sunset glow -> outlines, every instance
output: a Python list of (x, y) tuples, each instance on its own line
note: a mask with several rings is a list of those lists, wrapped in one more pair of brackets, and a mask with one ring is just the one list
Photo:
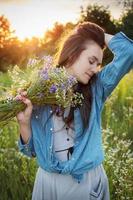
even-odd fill
[[(78, 20), (80, 11), (80, 7), (81, 5), (85, 6), (85, 4), (87, 5), (89, 1), (81, 0), (73, 0), (69, 1), (65, 0), (55, 0), (57, 1), (49, 0), (50, 1), (42, 0), (19, 0), (21, 1), (13, 0), (2, 0), (4, 1), (0, 1), (0, 15), (5, 15), (8, 19), (10, 23), (13, 30), (15, 30), (15, 35), (19, 37), (20, 39), (29, 38), (34, 37), (32, 36), (39, 37), (43, 37), (44, 34), (46, 30), (52, 28), (53, 24), (56, 22), (64, 23), (69, 22), (75, 22)], [(117, 8), (114, 7), (112, 13), (115, 18), (119, 17), (120, 12), (117, 12)]]

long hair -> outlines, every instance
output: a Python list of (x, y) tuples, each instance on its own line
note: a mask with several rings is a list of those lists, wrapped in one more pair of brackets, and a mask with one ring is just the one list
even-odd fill
[[(81, 53), (85, 48), (85, 44), (88, 40), (92, 40), (96, 42), (101, 48), (102, 49), (104, 49), (105, 45), (104, 31), (101, 27), (94, 23), (87, 22), (83, 22), (83, 23), (78, 24), (74, 30), (67, 38), (63, 44), (60, 50), (57, 63), (58, 63), (57, 67), (66, 66), (67, 64), (67, 67), (72, 65), (80, 55)], [(96, 75), (93, 75), (90, 80), (86, 85), (79, 82), (78, 83), (76, 90), (82, 94), (84, 98), (82, 106), (79, 107), (82, 121), (83, 123), (83, 132), (88, 125), (89, 121), (92, 103), (92, 96), (91, 85), (96, 79)], [(74, 119), (74, 109), (75, 108), (71, 107), (67, 119), (62, 118), (68, 126), (69, 126)]]

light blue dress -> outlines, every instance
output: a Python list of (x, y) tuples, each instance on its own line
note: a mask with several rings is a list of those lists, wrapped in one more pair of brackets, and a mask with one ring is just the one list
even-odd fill
[(85, 173), (84, 178), (84, 179), (80, 184), (74, 181), (74, 180), (71, 175), (65, 175), (54, 173), (50, 173), (46, 171), (39, 167), (38, 171), (37, 172), (32, 196), (32, 200), (109, 200), (109, 186), (107, 176), (104, 169), (102, 164), (96, 167), (97, 168), (92, 169)]

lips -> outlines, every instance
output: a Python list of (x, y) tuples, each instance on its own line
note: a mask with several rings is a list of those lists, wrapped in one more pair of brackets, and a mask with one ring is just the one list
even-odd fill
[(90, 79), (91, 77), (88, 73), (85, 73)]

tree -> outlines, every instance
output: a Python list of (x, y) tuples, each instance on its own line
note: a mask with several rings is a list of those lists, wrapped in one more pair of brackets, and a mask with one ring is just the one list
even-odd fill
[(45, 34), (45, 42), (49, 41), (53, 40), (51, 41), (56, 41), (60, 36), (62, 33), (64, 29), (64, 26), (63, 25), (58, 23), (59, 22), (55, 22), (52, 30), (48, 30)]
[(126, 35), (132, 39), (133, 39), (133, 10), (131, 9), (129, 9), (122, 15), (121, 20), (121, 24), (119, 25), (119, 29), (125, 33)]
[(11, 30), (9, 21), (8, 20), (3, 14), (1, 17), (0, 15), (0, 48), (2, 48), (8, 43), (12, 41), (13, 37), (13, 35), (14, 31)]
[(85, 8), (87, 9), (83, 9), (82, 5), (81, 8), (81, 13), (80, 17), (79, 22), (89, 21), (97, 24), (102, 27), (105, 31), (106, 32), (111, 33), (109, 34), (114, 34), (116, 31), (115, 23), (113, 19), (111, 19), (111, 15), (109, 9), (108, 11), (108, 7), (100, 6), (96, 4), (92, 5), (94, 6), (90, 5), (89, 5)]
[(133, 9), (133, 0), (119, 0), (118, 3), (119, 5), (120, 3), (123, 7), (123, 10)]
[(0, 71), (4, 71), (3, 72), (7, 71), (7, 68), (8, 70), (10, 64), (13, 63), (14, 63), (14, 55), (15, 55), (12, 48), (10, 47), (13, 46), (14, 46), (14, 41), (16, 45), (17, 39), (13, 34), (14, 34), (14, 31), (11, 30), (10, 24), (8, 19), (3, 15), (1, 16), (0, 17)]
[(3, 16), (0, 16), (0, 71), (5, 72), (11, 67), (15, 66), (13, 65), (18, 65), (23, 68), (25, 68), (28, 58), (34, 55), (35, 55), (39, 48), (39, 39), (34, 37), (31, 39), (25, 39), (23, 42), (18, 39), (18, 38), (14, 36), (14, 32), (16, 31), (12, 31), (10, 27), (10, 24), (7, 18)]
[(55, 46), (57, 40), (60, 38), (62, 33), (63, 33), (64, 29), (64, 28), (63, 24), (59, 24), (58, 22), (55, 22), (53, 28), (54, 29), (51, 29), (45, 32), (44, 36), (40, 41), (40, 49), (38, 53), (39, 53), (39, 56), (43, 56), (45, 54), (51, 54), (51, 55), (55, 53), (55, 48), (56, 44)]

